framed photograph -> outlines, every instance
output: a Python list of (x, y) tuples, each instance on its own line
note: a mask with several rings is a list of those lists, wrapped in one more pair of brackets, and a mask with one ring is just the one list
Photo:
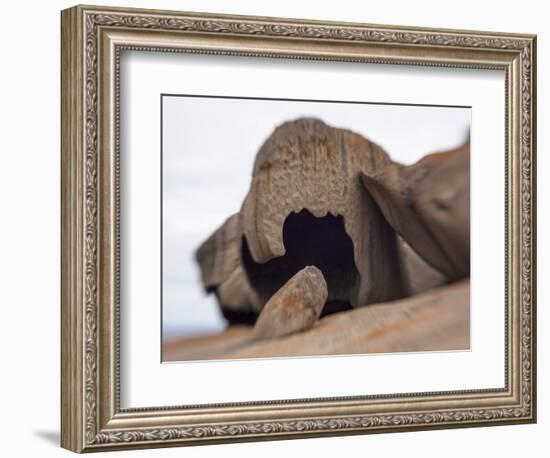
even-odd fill
[(61, 446), (76, 452), (536, 422), (536, 180), (536, 36), (530, 35), (84, 6), (62, 11), (62, 419)]

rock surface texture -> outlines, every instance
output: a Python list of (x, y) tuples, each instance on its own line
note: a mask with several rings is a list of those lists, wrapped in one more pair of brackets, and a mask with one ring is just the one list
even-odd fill
[(213, 359), (231, 359), (291, 356), (337, 355), (399, 352), (466, 350), (470, 348), (470, 333), (469, 280), (463, 280), (430, 291), (400, 300), (382, 304), (376, 304), (326, 316), (318, 320), (311, 329), (274, 339), (256, 339), (253, 326), (233, 325), (221, 333), (199, 337), (178, 339), (166, 342), (163, 349), (163, 361)]
[(242, 233), (239, 213), (229, 217), (199, 248), (196, 253), (196, 259), (200, 267), (203, 285), (206, 291), (215, 293), (224, 317), (232, 323), (253, 323), (261, 309), (261, 305), (257, 294), (251, 287), (243, 267), (241, 259)]
[(377, 203), (388, 222), (420, 256), (451, 280), (466, 278), (470, 271), (470, 152), (469, 142), (455, 150), (428, 155), (409, 167), (399, 165), (372, 175), (362, 174), (362, 181)]
[(255, 161), (250, 189), (241, 208), (241, 225), (244, 237), (243, 255), (244, 265), (251, 284), (263, 303), (300, 268), (310, 263), (323, 270), (328, 286), (329, 301), (347, 301), (355, 306), (394, 299), (405, 295), (405, 287), (398, 255), (396, 235), (359, 179), (361, 174), (369, 174), (395, 168), (396, 165), (378, 145), (351, 131), (331, 127), (316, 119), (301, 119), (280, 125), (260, 148)]
[(255, 324), (254, 329), (255, 334), (258, 339), (266, 339), (288, 335), (300, 331), (310, 329), (318, 319), (325, 304), (328, 295), (326, 282), (321, 271), (313, 266), (308, 266), (297, 273), (270, 298), (263, 308)]
[[(255, 325), (254, 329), (244, 327), (256, 349), (263, 340), (303, 333), (314, 326), (319, 317), (329, 313), (345, 311), (345, 316), (351, 316), (353, 308), (390, 303), (470, 277), (470, 159), (469, 142), (454, 150), (432, 154), (409, 166), (392, 161), (387, 153), (375, 143), (349, 130), (332, 127), (317, 119), (303, 118), (278, 126), (257, 152), (249, 190), (238, 213), (231, 216), (197, 250), (196, 258), (201, 270), (204, 289), (216, 295), (222, 311), (229, 323)], [(354, 341), (365, 343), (358, 325), (367, 326), (361, 315), (355, 315), (359, 320), (350, 323)], [(327, 334), (323, 343), (306, 343), (318, 352), (335, 351)], [(396, 312), (386, 305), (383, 309), (389, 316)], [(296, 342), (307, 342), (296, 336), (286, 338)], [(296, 351), (307, 354), (311, 350), (299, 347)], [(463, 309), (466, 300), (461, 298), (458, 307)], [(422, 296), (429, 304), (432, 296)], [(372, 318), (374, 311), (364, 313)]]

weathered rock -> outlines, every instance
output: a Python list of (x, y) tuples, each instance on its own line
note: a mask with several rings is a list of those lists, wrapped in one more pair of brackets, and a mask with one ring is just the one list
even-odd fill
[(279, 289), (264, 306), (254, 326), (255, 335), (256, 339), (268, 339), (288, 335), (300, 331), (310, 329), (318, 319), (328, 296), (326, 282), (320, 270), (313, 266), (308, 266), (298, 272)]
[(232, 326), (222, 333), (191, 338), (185, 338), (163, 343), (163, 361), (178, 361), (204, 359), (235, 359), (325, 355), (339, 355), (423, 351), (466, 350), (470, 348), (470, 289), (468, 279), (414, 296), (385, 304), (376, 304), (326, 316), (317, 321), (311, 329), (274, 339), (255, 339), (253, 326)]
[(316, 119), (299, 119), (279, 126), (262, 146), (256, 158), (250, 188), (239, 213), (230, 217), (198, 250), (197, 255), (205, 288), (216, 294), (225, 317), (232, 323), (253, 323), (265, 304), (294, 274), (309, 265), (314, 265), (322, 271), (327, 284), (329, 306), (337, 306), (332, 311), (389, 301), (416, 294), (469, 275), (469, 142), (456, 150), (431, 155), (410, 166), (404, 166), (391, 160), (381, 148), (362, 136), (345, 129), (333, 128)]
[(398, 298), (407, 293), (399, 259), (395, 234), (382, 215), (377, 205), (362, 184), (360, 178), (361, 173), (370, 174), (397, 167), (379, 146), (358, 134), (348, 130), (330, 127), (318, 119), (305, 118), (285, 123), (277, 128), (261, 147), (256, 158), (251, 185), (240, 212), (242, 229), (245, 237), (243, 245), (243, 263), (251, 285), (264, 303), (298, 270), (312, 263), (322, 270), (327, 282), (329, 301), (344, 301), (356, 306)]
[(398, 237), (399, 247), (399, 254), (401, 261), (403, 270), (407, 285), (407, 296), (415, 295), (446, 284), (448, 280), (447, 276), (440, 272), (428, 263), (413, 250), (410, 245), (400, 236)]
[(259, 300), (255, 291), (251, 288), (246, 275), (241, 265), (236, 267), (227, 279), (216, 288), (216, 295), (220, 304), (222, 305), (222, 311), (226, 319), (233, 323), (253, 323), (261, 309)]
[(242, 231), (240, 227), (240, 217), (238, 213), (228, 218), (221, 227), (214, 232), (197, 250), (196, 258), (200, 268), (204, 288), (209, 292), (215, 293), (224, 317), (231, 323), (254, 323), (261, 308), (260, 302), (256, 293), (251, 287), (241, 262), (241, 249)]
[(469, 142), (454, 150), (428, 155), (416, 163), (407, 167), (399, 165), (374, 174), (362, 174), (362, 180), (382, 211), (387, 221), (420, 256), (446, 276), (448, 281), (456, 280), (467, 277), (470, 271), (470, 151)]
[(241, 241), (242, 231), (240, 225), (240, 217), (238, 213), (231, 216), (212, 234), (201, 244), (196, 253), (196, 258), (201, 270), (202, 280), (204, 287), (208, 290), (216, 288), (228, 279), (233, 272), (240, 265), (241, 251)]

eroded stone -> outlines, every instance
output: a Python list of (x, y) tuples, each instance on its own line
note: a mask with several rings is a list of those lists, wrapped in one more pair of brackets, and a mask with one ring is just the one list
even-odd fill
[(265, 305), (257, 320), (254, 329), (257, 339), (266, 339), (284, 336), (293, 333), (310, 329), (318, 319), (328, 297), (327, 285), (322, 272), (314, 266), (308, 266), (298, 272), (279, 289)]

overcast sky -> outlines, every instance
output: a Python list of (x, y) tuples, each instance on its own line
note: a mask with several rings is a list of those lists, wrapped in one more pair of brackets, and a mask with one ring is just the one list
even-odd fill
[(194, 251), (229, 216), (238, 211), (249, 187), (254, 158), (259, 148), (275, 127), (286, 121), (302, 117), (316, 117), (333, 126), (347, 128), (361, 134), (382, 146), (394, 160), (409, 164), (432, 152), (457, 146), (466, 138), (470, 124), (471, 110), (466, 108), (314, 102), (163, 96), (163, 333), (165, 337), (221, 330), (225, 325), (213, 295), (207, 296), (202, 289), (199, 270), (194, 259)]

